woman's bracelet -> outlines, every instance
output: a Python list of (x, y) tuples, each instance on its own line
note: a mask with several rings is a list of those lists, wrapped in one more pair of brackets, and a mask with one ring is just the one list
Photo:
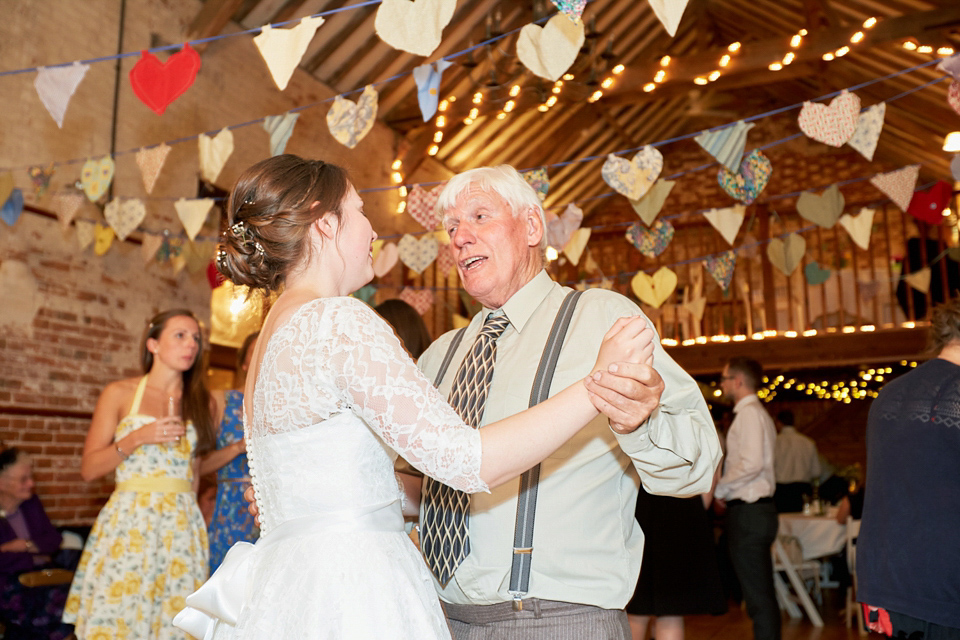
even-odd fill
[(129, 456), (129, 454), (125, 453), (120, 447), (118, 443), (115, 443), (115, 448), (118, 454), (122, 460), (126, 460)]

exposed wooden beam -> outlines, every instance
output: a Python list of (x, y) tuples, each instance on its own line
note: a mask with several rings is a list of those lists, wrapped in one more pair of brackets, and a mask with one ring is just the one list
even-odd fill
[(202, 39), (219, 35), (243, 3), (243, 0), (207, 0), (203, 5), (189, 26), (187, 33), (187, 40)]

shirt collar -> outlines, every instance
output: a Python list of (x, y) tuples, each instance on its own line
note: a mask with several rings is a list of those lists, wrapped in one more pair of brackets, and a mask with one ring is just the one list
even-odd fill
[(749, 404), (755, 404), (759, 405), (760, 401), (756, 394), (749, 394), (745, 396), (734, 405), (733, 409), (734, 413), (737, 413)]
[[(536, 276), (510, 297), (500, 310), (505, 314), (514, 330), (520, 333), (533, 314), (550, 292), (554, 283), (545, 270), (541, 270)], [(489, 313), (498, 311), (484, 307), (481, 313), (481, 318), (486, 318)]]

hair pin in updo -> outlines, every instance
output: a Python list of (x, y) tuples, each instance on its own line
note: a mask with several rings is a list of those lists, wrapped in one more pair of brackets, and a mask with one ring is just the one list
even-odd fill
[(241, 242), (244, 246), (252, 244), (254, 248), (255, 252), (263, 253), (264, 251), (260, 242), (254, 239), (250, 230), (244, 221), (238, 221), (229, 227), (230, 233)]

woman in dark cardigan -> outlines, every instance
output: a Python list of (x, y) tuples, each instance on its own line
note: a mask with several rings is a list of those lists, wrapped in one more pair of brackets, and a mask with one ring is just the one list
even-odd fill
[(65, 638), (71, 633), (72, 627), (61, 623), (60, 619), (69, 585), (23, 587), (18, 580), (19, 574), (48, 567), (61, 544), (61, 535), (49, 520), (39, 499), (33, 492), (32, 465), (28, 454), (15, 448), (0, 449), (0, 617), (7, 626), (5, 638), (46, 638), (54, 639)]

